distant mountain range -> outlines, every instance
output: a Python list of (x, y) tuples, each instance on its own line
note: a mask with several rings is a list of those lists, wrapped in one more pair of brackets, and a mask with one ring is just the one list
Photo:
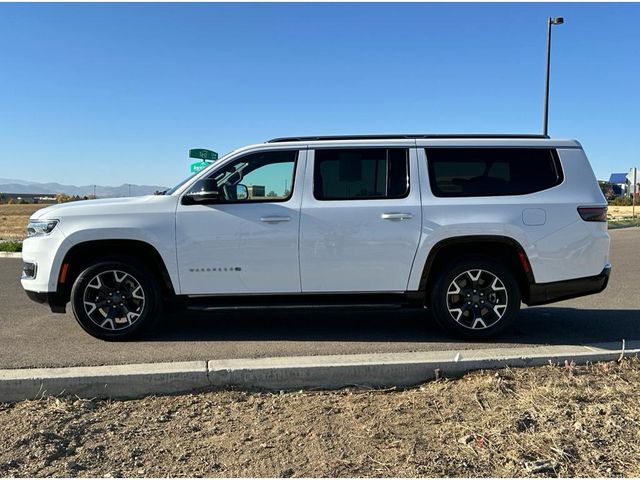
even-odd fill
[[(12, 194), (49, 194), (53, 195), (60, 193), (82, 196), (94, 194), (94, 185), (81, 186), (69, 185), (64, 185), (57, 183), (40, 183), (21, 180), (0, 178), (0, 192)], [(95, 193), (98, 198), (113, 197), (137, 196), (153, 194), (156, 191), (166, 190), (168, 188), (163, 186), (124, 184), (116, 187), (95, 185)]]

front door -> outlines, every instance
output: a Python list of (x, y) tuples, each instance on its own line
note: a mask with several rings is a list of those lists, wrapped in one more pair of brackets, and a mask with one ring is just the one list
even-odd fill
[(224, 164), (205, 179), (197, 181), (190, 191), (197, 191), (203, 183), (216, 185), (221, 198), (206, 203), (187, 204), (182, 200), (177, 208), (176, 225), (177, 251), (181, 294), (191, 294), (296, 293), (300, 292), (298, 245), (299, 221), (306, 150), (270, 150), (265, 152), (251, 153)]
[(420, 238), (421, 226), (420, 192), (415, 149), (400, 147), (388, 148), (338, 148), (309, 150), (305, 190), (301, 213), (301, 236), (300, 251), (302, 292), (404, 292), (407, 288), (409, 276)]

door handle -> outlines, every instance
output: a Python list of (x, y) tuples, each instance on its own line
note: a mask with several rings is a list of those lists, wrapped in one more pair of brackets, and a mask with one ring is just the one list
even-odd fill
[(382, 219), (389, 220), (405, 220), (412, 219), (414, 215), (407, 213), (383, 213), (381, 216)]
[(287, 222), (291, 220), (291, 217), (287, 216), (264, 216), (266, 217), (261, 217), (260, 220), (261, 221), (265, 223), (276, 223)]

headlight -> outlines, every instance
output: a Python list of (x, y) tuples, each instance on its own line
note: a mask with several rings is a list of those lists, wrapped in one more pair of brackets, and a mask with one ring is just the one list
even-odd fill
[(50, 234), (55, 227), (59, 221), (57, 220), (34, 220), (29, 222), (27, 229), (27, 237), (33, 237), (42, 236)]

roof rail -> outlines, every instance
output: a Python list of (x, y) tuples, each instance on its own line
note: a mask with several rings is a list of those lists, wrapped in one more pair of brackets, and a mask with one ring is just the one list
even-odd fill
[(266, 143), (275, 143), (299, 141), (345, 140), (365, 140), (388, 139), (506, 139), (549, 139), (549, 135), (537, 134), (385, 134), (377, 134), (373, 135), (338, 135), (316, 136), (281, 137), (268, 140)]

